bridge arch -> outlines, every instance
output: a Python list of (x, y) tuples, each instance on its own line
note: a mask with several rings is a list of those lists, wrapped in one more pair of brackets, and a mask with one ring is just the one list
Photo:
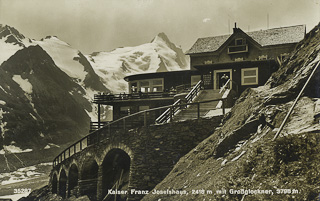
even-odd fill
[(53, 194), (57, 194), (58, 192), (58, 179), (57, 174), (55, 171), (52, 176), (51, 185), (52, 183), (52, 192)]
[(87, 156), (84, 160), (81, 168), (80, 175), (81, 180), (79, 182), (79, 187), (80, 195), (86, 195), (92, 200), (96, 200), (97, 190), (98, 173), (99, 167), (95, 159), (91, 156)]
[(68, 197), (73, 196), (71, 195), (75, 195), (77, 194), (77, 190), (79, 177), (79, 171), (78, 166), (74, 163), (72, 163), (69, 169), (68, 174)]
[(59, 176), (59, 190), (58, 194), (63, 198), (66, 198), (67, 182), (67, 176), (66, 172), (64, 168), (61, 168), (61, 170)]
[(121, 143), (117, 143), (115, 144), (110, 144), (107, 146), (106, 147), (103, 151), (99, 158), (99, 160), (98, 160), (100, 165), (102, 164), (106, 156), (110, 151), (110, 150), (115, 149), (120, 149), (122, 150), (130, 157), (131, 161), (134, 159), (134, 155), (130, 147), (127, 146)]
[[(131, 158), (128, 154), (128, 153), (121, 149), (117, 148), (113, 148), (106, 154), (102, 163), (102, 198), (103, 198), (108, 194), (108, 190), (111, 189), (116, 190), (114, 189), (121, 190), (128, 190), (130, 178), (130, 172)], [(106, 200), (120, 200), (118, 201), (127, 200), (127, 194), (125, 195), (118, 195), (115, 199), (112, 195), (108, 195), (108, 199)]]

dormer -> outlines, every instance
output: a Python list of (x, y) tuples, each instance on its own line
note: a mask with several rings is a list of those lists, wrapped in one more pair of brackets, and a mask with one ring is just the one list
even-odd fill
[(248, 52), (248, 45), (246, 39), (247, 38), (235, 38), (233, 42), (229, 44), (232, 44), (228, 46), (228, 54), (232, 54), (243, 53)]

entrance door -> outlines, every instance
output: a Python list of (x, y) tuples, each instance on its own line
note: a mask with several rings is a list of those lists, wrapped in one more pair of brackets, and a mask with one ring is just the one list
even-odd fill
[[(214, 73), (214, 81), (215, 79), (214, 85), (214, 89), (219, 89), (223, 87), (230, 78), (232, 81), (232, 69), (226, 69), (224, 70), (215, 70)], [(230, 88), (232, 88), (232, 85), (230, 85)]]

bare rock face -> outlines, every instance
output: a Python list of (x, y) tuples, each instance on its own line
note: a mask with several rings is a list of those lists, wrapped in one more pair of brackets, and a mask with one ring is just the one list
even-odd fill
[[(29, 153), (33, 155), (34, 160), (26, 157), (24, 162), (30, 165), (34, 162), (41, 162), (40, 158), (47, 161), (51, 158), (39, 157), (42, 151), (43, 156), (49, 156), (45, 152), (50, 152), (55, 155), (58, 147), (68, 142), (77, 140), (82, 136), (88, 133), (90, 118), (84, 109), (91, 110), (91, 103), (80, 94), (84, 94), (83, 88), (78, 85), (55, 65), (50, 56), (39, 46), (30, 46), (19, 51), (7, 61), (0, 66), (0, 93), (1, 105), (0, 103), (1, 134), (0, 147), (7, 146), (13, 146), (22, 150), (33, 150)], [(11, 164), (16, 167), (21, 167), (20, 161), (9, 159)], [(8, 167), (4, 160), (1, 164), (0, 169)], [(54, 145), (55, 151), (47, 149), (49, 144)], [(79, 93), (71, 94), (75, 91)]]
[(17, 44), (21, 46), (24, 46), (22, 42), (22, 39), (26, 38), (14, 28), (6, 25), (4, 26), (0, 24), (0, 39), (5, 38), (6, 38), (5, 42), (10, 43)]
[(7, 171), (21, 167), (21, 163), (11, 152), (15, 152), (19, 157), (24, 158), (25, 165), (32, 165), (36, 163), (48, 162), (71, 141), (75, 141), (88, 133), (90, 120), (95, 114), (95, 106), (92, 101), (94, 93), (106, 92), (110, 91), (103, 84), (99, 76), (95, 72), (85, 56), (79, 51), (71, 47), (70, 45), (54, 36), (50, 36), (40, 41), (32, 40), (27, 38), (13, 27), (0, 25), (0, 46), (7, 51), (2, 51), (0, 55), (0, 153), (6, 155), (8, 163), (4, 157), (0, 157), (0, 172)]
[[(274, 142), (272, 140), (293, 102), (320, 59), (320, 24), (307, 34), (305, 39), (298, 44), (295, 50), (279, 70), (273, 74), (265, 86), (246, 90), (237, 101), (229, 114), (225, 119), (223, 126), (182, 158), (179, 161), (167, 177), (155, 187), (155, 190), (165, 190), (170, 189), (187, 191), (188, 195), (168, 194), (149, 194), (142, 200), (175, 200), (179, 201), (192, 200), (279, 200), (315, 200), (319, 195), (318, 189), (320, 177), (320, 168), (318, 164), (319, 153), (320, 126), (317, 121), (317, 106), (319, 102), (319, 69), (316, 73), (304, 94), (298, 103), (279, 137)], [(248, 191), (241, 193), (240, 189), (247, 190), (266, 190), (262, 193)], [(290, 189), (290, 194), (282, 194), (280, 189)]]

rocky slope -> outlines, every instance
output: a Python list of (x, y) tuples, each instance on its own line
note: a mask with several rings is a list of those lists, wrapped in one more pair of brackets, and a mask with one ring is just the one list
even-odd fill
[[(109, 91), (103, 84), (100, 77), (96, 74), (84, 55), (56, 37), (48, 37), (39, 41), (28, 39), (12, 27), (0, 25), (0, 129), (1, 133), (0, 138), (0, 160), (0, 171), (4, 171), (13, 170), (19, 167), (45, 161), (50, 161), (60, 148), (78, 139), (82, 136), (88, 134), (90, 119), (95, 120), (96, 107), (92, 104), (93, 94), (100, 92), (105, 92)], [(39, 156), (41, 150), (41, 158)]]
[[(158, 190), (165, 190), (170, 189), (184, 191), (189, 195), (167, 194), (150, 194), (144, 197), (144, 201), (157, 200), (244, 200), (315, 200), (319, 197), (320, 175), (320, 168), (318, 164), (320, 156), (319, 139), (320, 141), (319, 106), (320, 101), (318, 97), (320, 70), (318, 70), (308, 88), (298, 103), (280, 135), (276, 140), (272, 140), (277, 130), (300, 90), (320, 59), (320, 24), (307, 34), (305, 40), (299, 43), (296, 49), (291, 56), (269, 80), (266, 85), (255, 89), (246, 90), (237, 101), (229, 114), (225, 119), (223, 126), (181, 159), (166, 178), (154, 188)], [(262, 193), (256, 190), (267, 190)], [(254, 191), (240, 191), (250, 189)]]
[(96, 72), (99, 76), (104, 78), (104, 82), (107, 88), (111, 89), (115, 93), (127, 91), (128, 84), (123, 78), (128, 75), (135, 74), (157, 72), (161, 72), (181, 70), (186, 70), (190, 67), (186, 56), (179, 47), (172, 43), (164, 33), (160, 33), (149, 43), (134, 47), (128, 47), (118, 48), (110, 52), (96, 52), (89, 55), (87, 57)]

